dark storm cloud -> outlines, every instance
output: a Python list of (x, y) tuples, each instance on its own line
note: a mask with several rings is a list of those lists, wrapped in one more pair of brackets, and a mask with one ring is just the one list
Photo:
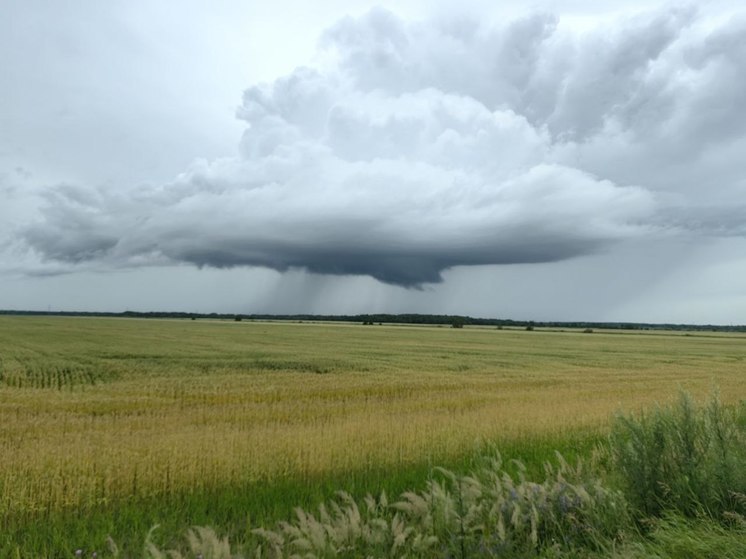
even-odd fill
[[(388, 283), (409, 286), (441, 281), (441, 271), (455, 266), (556, 261), (601, 250), (613, 243), (664, 229), (689, 229), (715, 234), (719, 211), (743, 194), (742, 163), (725, 156), (743, 147), (746, 122), (738, 102), (746, 97), (746, 27), (740, 19), (714, 25), (689, 10), (672, 10), (614, 22), (591, 32), (577, 34), (551, 15), (537, 15), (494, 28), (466, 20), (444, 23), (409, 23), (380, 8), (358, 19), (346, 18), (325, 33), (320, 45), (336, 62), (328, 68), (301, 68), (273, 82), (247, 89), (237, 116), (247, 123), (237, 158), (198, 162), (168, 185), (125, 192), (69, 187), (53, 189), (39, 221), (22, 232), (26, 243), (47, 260), (77, 265), (83, 262), (129, 267), (181, 261), (209, 267), (262, 266), (282, 271), (296, 267), (323, 274), (368, 275)], [(697, 212), (699, 202), (709, 202), (706, 215)]]
[[(541, 164), (495, 188), (463, 171), (403, 162), (345, 162), (334, 159), (332, 163), (307, 161), (303, 166), (307, 174), (289, 176), (287, 184), (246, 186), (258, 173), (253, 163), (226, 161), (217, 169), (212, 165), (198, 166), (162, 191), (143, 191), (127, 199), (99, 191), (65, 188), (55, 193), (45, 211), (46, 220), (24, 232), (27, 242), (50, 259), (75, 264), (90, 260), (105, 261), (112, 265), (143, 265), (177, 261), (216, 267), (251, 265), (277, 269), (304, 268), (316, 273), (369, 275), (387, 283), (413, 286), (441, 280), (440, 271), (456, 265), (552, 261), (585, 253), (617, 238), (637, 233), (634, 226), (621, 223), (624, 217), (644, 211), (648, 201), (644, 193), (636, 189), (619, 189), (573, 169)], [(321, 187), (305, 188), (307, 179), (316, 175), (335, 178)], [(588, 215), (600, 206), (608, 206), (603, 215)], [(557, 205), (568, 206), (558, 214)]]

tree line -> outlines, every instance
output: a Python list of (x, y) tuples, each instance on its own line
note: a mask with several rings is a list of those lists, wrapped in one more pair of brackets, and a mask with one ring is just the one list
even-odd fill
[(746, 325), (681, 324), (673, 323), (598, 322), (588, 321), (540, 321), (493, 318), (479, 318), (461, 315), (425, 314), (410, 313), (396, 314), (385, 313), (344, 315), (287, 314), (206, 313), (174, 312), (158, 311), (142, 312), (138, 311), (112, 312), (44, 311), (14, 310), (0, 310), (0, 315), (59, 316), (83, 316), (137, 318), (158, 318), (194, 320), (201, 319), (226, 320), (266, 320), (304, 322), (350, 322), (374, 325), (379, 324), (401, 324), (458, 326), (488, 326), (508, 328), (552, 328), (646, 330), (675, 330), (727, 332), (746, 332)]

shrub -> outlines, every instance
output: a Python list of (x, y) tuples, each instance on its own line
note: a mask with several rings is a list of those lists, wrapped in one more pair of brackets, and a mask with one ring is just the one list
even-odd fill
[(624, 484), (625, 493), (633, 506), (646, 516), (659, 516), (665, 511), (676, 511), (690, 518), (703, 514), (721, 518), (725, 513), (738, 514), (746, 513), (743, 495), (746, 491), (746, 441), (735, 410), (724, 408), (715, 395), (706, 407), (697, 408), (688, 395), (682, 393), (677, 405), (666, 408), (657, 408), (652, 413), (635, 416), (618, 415), (613, 424), (610, 438), (613, 463)]

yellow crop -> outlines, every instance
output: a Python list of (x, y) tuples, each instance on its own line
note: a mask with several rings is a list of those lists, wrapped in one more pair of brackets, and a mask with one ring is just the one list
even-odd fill
[(159, 494), (242, 481), (300, 477), (377, 465), (396, 465), (463, 454), (480, 441), (559, 434), (577, 429), (603, 430), (609, 414), (671, 399), (680, 387), (699, 397), (718, 386), (724, 403), (746, 398), (746, 335), (710, 334), (540, 331), (333, 324), (37, 317), (0, 317), (0, 506), (16, 512), (85, 505), (133, 495)]

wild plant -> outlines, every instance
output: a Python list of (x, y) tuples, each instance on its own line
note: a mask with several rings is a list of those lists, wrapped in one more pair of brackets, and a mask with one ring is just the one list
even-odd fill
[(746, 511), (742, 497), (746, 490), (746, 472), (742, 466), (746, 461), (746, 429), (738, 421), (737, 410), (723, 406), (714, 394), (707, 406), (698, 408), (687, 394), (682, 393), (676, 405), (637, 415), (618, 415), (613, 422), (610, 444), (614, 469), (621, 477), (625, 493), (633, 506), (645, 517), (659, 516), (666, 510), (673, 510), (690, 517), (704, 514), (719, 518), (726, 512), (742, 514)]
[(347, 494), (340, 494), (337, 501), (321, 506), (317, 516), (297, 508), (295, 521), (281, 523), (273, 530), (261, 529), (254, 532), (262, 540), (256, 549), (256, 556), (276, 558), (293, 557), (323, 558), (330, 557), (515, 557), (534, 556), (542, 550), (605, 549), (620, 537), (628, 521), (626, 505), (621, 494), (605, 487), (596, 479), (584, 475), (581, 466), (573, 468), (558, 456), (558, 466), (546, 465), (546, 479), (541, 483), (528, 481), (522, 464), (515, 462), (517, 473), (511, 476), (503, 467), (499, 457), (490, 458), (483, 467), (468, 475), (460, 476), (443, 469), (438, 469), (439, 476), (430, 480), (421, 492), (404, 492), (398, 501), (390, 504), (384, 494), (378, 499), (367, 497), (362, 508)]
[[(232, 553), (230, 544), (227, 538), (220, 538), (212, 528), (206, 527), (194, 527), (187, 531), (186, 538), (189, 550), (185, 556), (177, 550), (162, 551), (153, 543), (151, 537), (157, 526), (150, 530), (145, 542), (143, 553), (144, 559), (242, 559), (241, 555)], [(115, 557), (119, 555), (117, 550)], [(117, 546), (112, 546), (114, 550)]]

